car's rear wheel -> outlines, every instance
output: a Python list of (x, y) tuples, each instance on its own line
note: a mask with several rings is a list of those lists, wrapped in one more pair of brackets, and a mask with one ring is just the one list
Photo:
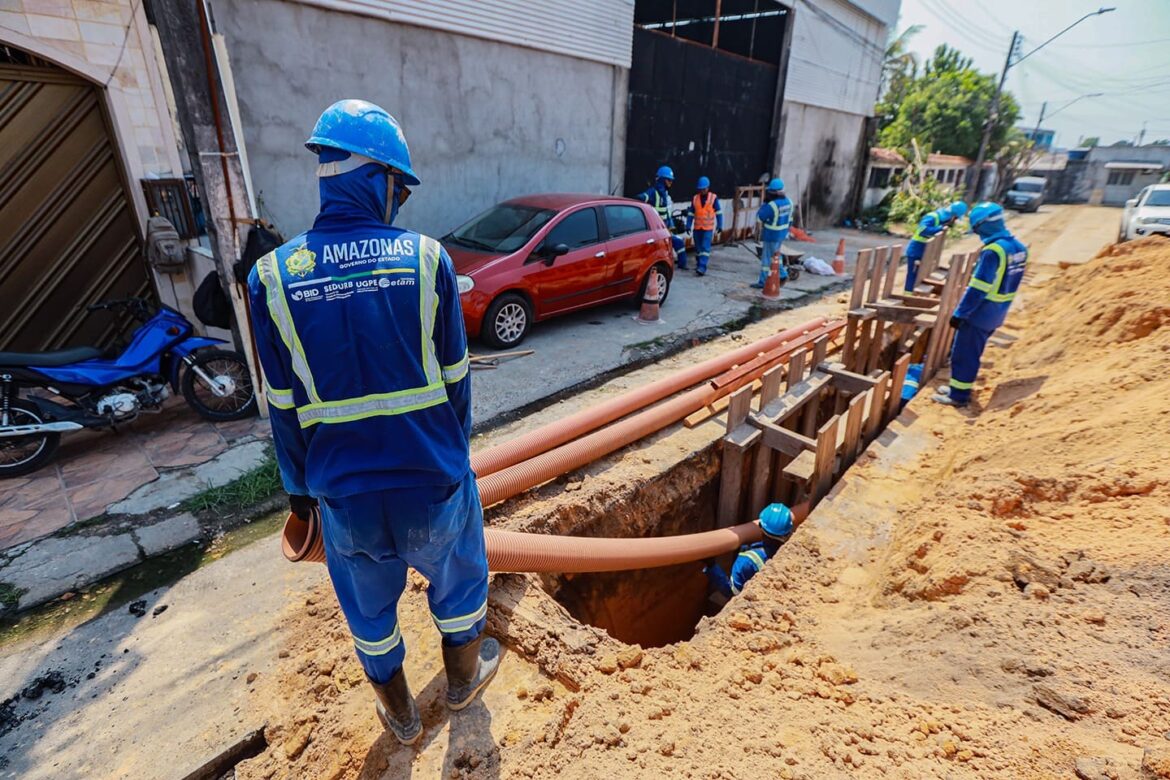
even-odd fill
[(644, 277), (639, 287), (639, 291), (635, 301), (636, 304), (640, 306), (642, 301), (646, 296), (645, 294), (652, 274), (658, 274), (658, 284), (659, 292), (658, 301), (660, 306), (664, 304), (669, 293), (671, 277), (669, 270), (665, 264), (659, 263), (651, 267), (650, 271)]
[(533, 321), (533, 312), (531, 304), (521, 295), (514, 293), (506, 293), (493, 300), (485, 315), (481, 331), (481, 341), (494, 348), (505, 349), (513, 347), (521, 343), (529, 332)]

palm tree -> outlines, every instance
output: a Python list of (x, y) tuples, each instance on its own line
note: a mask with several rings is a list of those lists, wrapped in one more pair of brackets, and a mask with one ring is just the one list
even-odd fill
[(907, 81), (916, 75), (918, 64), (918, 56), (909, 50), (910, 40), (922, 30), (923, 25), (912, 25), (891, 39), (886, 48), (883, 62), (881, 82), (881, 93), (883, 94), (897, 81)]

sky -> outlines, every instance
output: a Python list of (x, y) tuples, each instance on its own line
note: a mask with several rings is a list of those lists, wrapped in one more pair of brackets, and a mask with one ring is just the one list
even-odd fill
[[(1055, 130), (1057, 147), (1075, 147), (1082, 137), (1098, 136), (1104, 146), (1121, 139), (1135, 141), (1145, 123), (1144, 143), (1170, 138), (1170, 0), (936, 0), (902, 0), (897, 33), (916, 23), (924, 27), (911, 41), (910, 48), (923, 62), (943, 42), (972, 58), (979, 71), (999, 74), (1014, 30), (1024, 35), (1020, 54), (1026, 58), (1011, 68), (1004, 88), (1014, 94), (1022, 109), (1021, 126), (1035, 127), (1043, 101), (1049, 102), (1042, 127)], [(1116, 7), (1115, 11), (1088, 18), (1029, 57), (1029, 52), (1073, 22), (1101, 7)], [(1086, 97), (1068, 105), (1082, 95), (1101, 92), (1102, 97)]]

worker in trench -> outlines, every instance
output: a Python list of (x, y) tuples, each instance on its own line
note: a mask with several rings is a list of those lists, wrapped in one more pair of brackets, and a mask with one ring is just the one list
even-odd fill
[(773, 503), (763, 509), (759, 516), (758, 521), (763, 537), (762, 541), (741, 547), (731, 569), (730, 577), (717, 562), (709, 561), (703, 570), (713, 590), (725, 600), (739, 594), (748, 581), (763, 568), (764, 564), (788, 541), (794, 530), (794, 520), (802, 520), (808, 511), (808, 504), (801, 505), (791, 509), (783, 503)]
[(701, 176), (697, 183), (697, 191), (687, 212), (686, 225), (687, 232), (692, 234), (696, 258), (695, 274), (702, 277), (706, 274), (711, 253), (712, 242), (723, 231), (723, 215), (720, 202), (716, 194), (710, 191), (710, 179), (706, 176)]
[[(760, 260), (761, 266), (758, 280), (750, 286), (757, 289), (763, 288), (769, 275), (772, 261), (781, 250), (782, 243), (787, 238), (791, 224), (793, 205), (791, 201), (785, 194), (783, 180), (777, 176), (769, 182), (766, 188), (762, 204), (757, 213), (757, 219), (761, 224), (761, 237), (763, 244)], [(784, 263), (780, 261), (779, 268), (780, 279), (782, 283), (788, 279), (788, 274)]]
[(1028, 254), (1027, 248), (1006, 229), (1003, 208), (997, 204), (985, 202), (976, 205), (970, 212), (970, 226), (984, 243), (976, 267), (961, 301), (949, 321), (955, 333), (951, 354), (951, 377), (948, 386), (939, 389), (933, 400), (950, 406), (965, 407), (969, 402), (987, 340), (1004, 321), (1023, 278)]
[(674, 175), (671, 167), (664, 165), (657, 170), (654, 184), (646, 190), (636, 196), (636, 199), (651, 205), (661, 218), (671, 234), (672, 248), (676, 256), (676, 267), (686, 270), (688, 260), (686, 252), (686, 246), (683, 237), (674, 233), (672, 214), (673, 203), (669, 191), (673, 185)]
[(964, 201), (956, 201), (951, 204), (932, 211), (922, 217), (919, 222), (916, 231), (907, 245), (905, 253), (907, 264), (907, 271), (904, 284), (905, 291), (909, 293), (914, 291), (917, 281), (918, 270), (929, 239), (945, 230), (966, 214), (968, 207)]
[(433, 238), (392, 226), (418, 180), (400, 124), (382, 108), (362, 100), (343, 100), (325, 109), (305, 146), (316, 155), (321, 208), (312, 228), (262, 258), (249, 276), (250, 302), (278, 463), (293, 513), (304, 518), (321, 511), (327, 568), (361, 663), (375, 693), (377, 716), (402, 744), (414, 744), (423, 728), (403, 670), (405, 649), (396, 609), (411, 566), (427, 578), (429, 608), (440, 635), (447, 680), (446, 702), (451, 710), (464, 709), (493, 677), (499, 662), (500, 644), (483, 634), (487, 609), (488, 573), (480, 498), (470, 466), (471, 394), (467, 345), (454, 268), (443, 247)]

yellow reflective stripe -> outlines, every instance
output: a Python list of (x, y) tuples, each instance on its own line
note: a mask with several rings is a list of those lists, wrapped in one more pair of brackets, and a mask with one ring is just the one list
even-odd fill
[(989, 293), (986, 297), (987, 300), (993, 302), (1009, 302), (1013, 300), (1016, 294), (1015, 291), (1011, 293)]
[(765, 564), (764, 558), (755, 550), (747, 550), (742, 553), (755, 563), (757, 570), (762, 570)]
[(277, 389), (272, 387), (266, 383), (266, 397), (269, 404), (281, 409), (293, 409), (295, 405), (293, 394), (291, 389)]
[(962, 390), (969, 390), (974, 388), (974, 382), (964, 382), (951, 378), (949, 384), (951, 388)]
[(266, 291), (266, 303), (275, 326), (290, 354), (293, 371), (304, 387), (311, 402), (320, 402), (306, 356), (296, 331), (284, 292), (275, 251), (263, 257), (257, 263), (258, 275)]
[(353, 639), (356, 648), (365, 655), (374, 656), (384, 655), (398, 646), (401, 641), (400, 628), (396, 625), (393, 631), (390, 635), (383, 639), (372, 642), (360, 639), (354, 634)]
[(768, 205), (772, 207), (772, 217), (770, 222), (765, 224), (765, 228), (778, 230), (782, 228), (779, 223), (780, 215), (778, 201), (770, 201)]
[(1007, 266), (1007, 255), (1005, 250), (997, 243), (993, 243), (989, 245), (989, 249), (995, 253), (999, 259), (996, 275), (991, 287), (998, 293), (1001, 289)]
[(432, 613), (433, 620), (441, 633), (457, 633), (471, 629), (478, 621), (486, 616), (487, 608), (487, 600), (474, 612), (469, 614), (457, 617), (443, 619)]
[(463, 357), (454, 364), (442, 367), (442, 375), (444, 382), (451, 384), (456, 383), (463, 379), (467, 374), (469, 369), (469, 355), (466, 349)]
[(447, 400), (445, 385), (441, 382), (420, 388), (415, 388), (336, 401), (312, 403), (298, 407), (297, 414), (302, 428), (318, 423), (331, 423), (348, 422), (373, 416), (400, 414), (436, 405)]
[(972, 288), (986, 293), (990, 293), (992, 289), (992, 283), (973, 277), (971, 278), (968, 286)]
[(438, 267), (440, 260), (440, 248), (438, 243), (425, 236), (420, 236), (419, 266), (420, 278), (421, 357), (424, 375), (429, 386), (443, 381), (441, 374), (433, 337), (438, 305), (438, 297), (436, 288)]

